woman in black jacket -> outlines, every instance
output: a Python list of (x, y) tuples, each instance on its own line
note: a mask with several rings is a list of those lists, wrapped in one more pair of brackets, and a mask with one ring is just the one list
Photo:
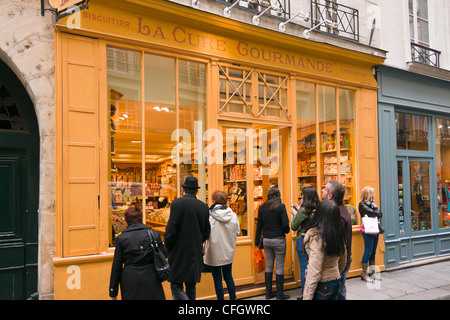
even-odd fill
[(111, 271), (109, 294), (112, 300), (117, 299), (119, 285), (120, 283), (121, 296), (123, 300), (165, 300), (165, 295), (154, 265), (153, 250), (150, 244), (150, 240), (148, 232), (151, 232), (159, 247), (167, 258), (167, 251), (158, 232), (151, 229), (142, 223), (143, 215), (140, 209), (130, 206), (125, 213), (125, 219), (128, 225), (126, 229), (117, 237), (114, 258)]
[(274, 259), (276, 262), (276, 276), (277, 300), (284, 300), (289, 299), (289, 295), (283, 294), (284, 280), (284, 267), (286, 252), (286, 240), (285, 235), (290, 231), (289, 221), (285, 205), (281, 201), (281, 195), (278, 188), (273, 187), (269, 190), (267, 201), (259, 207), (256, 233), (255, 240), (255, 245), (260, 247), (261, 235), (264, 238), (263, 243), (266, 256), (265, 284), (266, 286), (266, 300), (276, 296), (272, 294), (272, 277), (274, 265)]
[[(375, 257), (379, 236), (379, 234), (374, 235), (372, 234), (366, 234), (364, 226), (362, 223), (361, 230), (364, 241), (364, 251), (361, 263), (362, 265), (361, 280), (367, 282), (371, 282), (368, 271), (369, 266), (375, 266)], [(382, 213), (374, 203), (374, 188), (368, 186), (362, 189), (361, 196), (362, 200), (359, 204), (359, 211), (361, 219), (365, 216), (378, 218), (379, 223), (382, 217)], [(379, 226), (381, 228), (380, 223)]]

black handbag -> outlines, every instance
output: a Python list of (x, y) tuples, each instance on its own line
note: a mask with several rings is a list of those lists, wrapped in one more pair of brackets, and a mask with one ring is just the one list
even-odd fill
[(157, 243), (149, 229), (147, 229), (148, 234), (150, 239), (150, 244), (152, 248), (154, 257), (154, 263), (156, 271), (156, 272), (160, 281), (162, 282), (166, 281), (169, 277), (170, 271), (170, 267), (166, 258), (163, 253), (160, 249)]

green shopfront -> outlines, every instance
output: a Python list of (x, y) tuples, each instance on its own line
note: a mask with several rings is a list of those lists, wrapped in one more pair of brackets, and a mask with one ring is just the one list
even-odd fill
[(410, 262), (450, 255), (450, 82), (384, 66), (377, 69), (377, 78), (380, 88), (378, 95), (380, 163), (380, 198), (381, 208), (384, 214), (383, 218), (385, 249), (385, 264), (387, 269)]

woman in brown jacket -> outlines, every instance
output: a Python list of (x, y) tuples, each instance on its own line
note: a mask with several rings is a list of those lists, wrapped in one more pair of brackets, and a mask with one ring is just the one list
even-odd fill
[(303, 300), (336, 300), (338, 296), (341, 282), (341, 273), (344, 269), (347, 261), (346, 250), (346, 232), (341, 217), (338, 205), (333, 201), (329, 200), (323, 200), (319, 205), (313, 219), (311, 229), (306, 233), (304, 241), (309, 260), (308, 261), (308, 268), (306, 272), (306, 281), (303, 296)]

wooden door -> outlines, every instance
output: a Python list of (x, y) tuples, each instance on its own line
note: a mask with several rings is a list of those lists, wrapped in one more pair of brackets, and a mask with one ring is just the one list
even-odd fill
[(39, 133), (33, 104), (24, 87), (20, 81), (6, 64), (0, 59), (0, 219), (0, 300), (19, 300), (37, 297), (38, 206), (39, 190)]

